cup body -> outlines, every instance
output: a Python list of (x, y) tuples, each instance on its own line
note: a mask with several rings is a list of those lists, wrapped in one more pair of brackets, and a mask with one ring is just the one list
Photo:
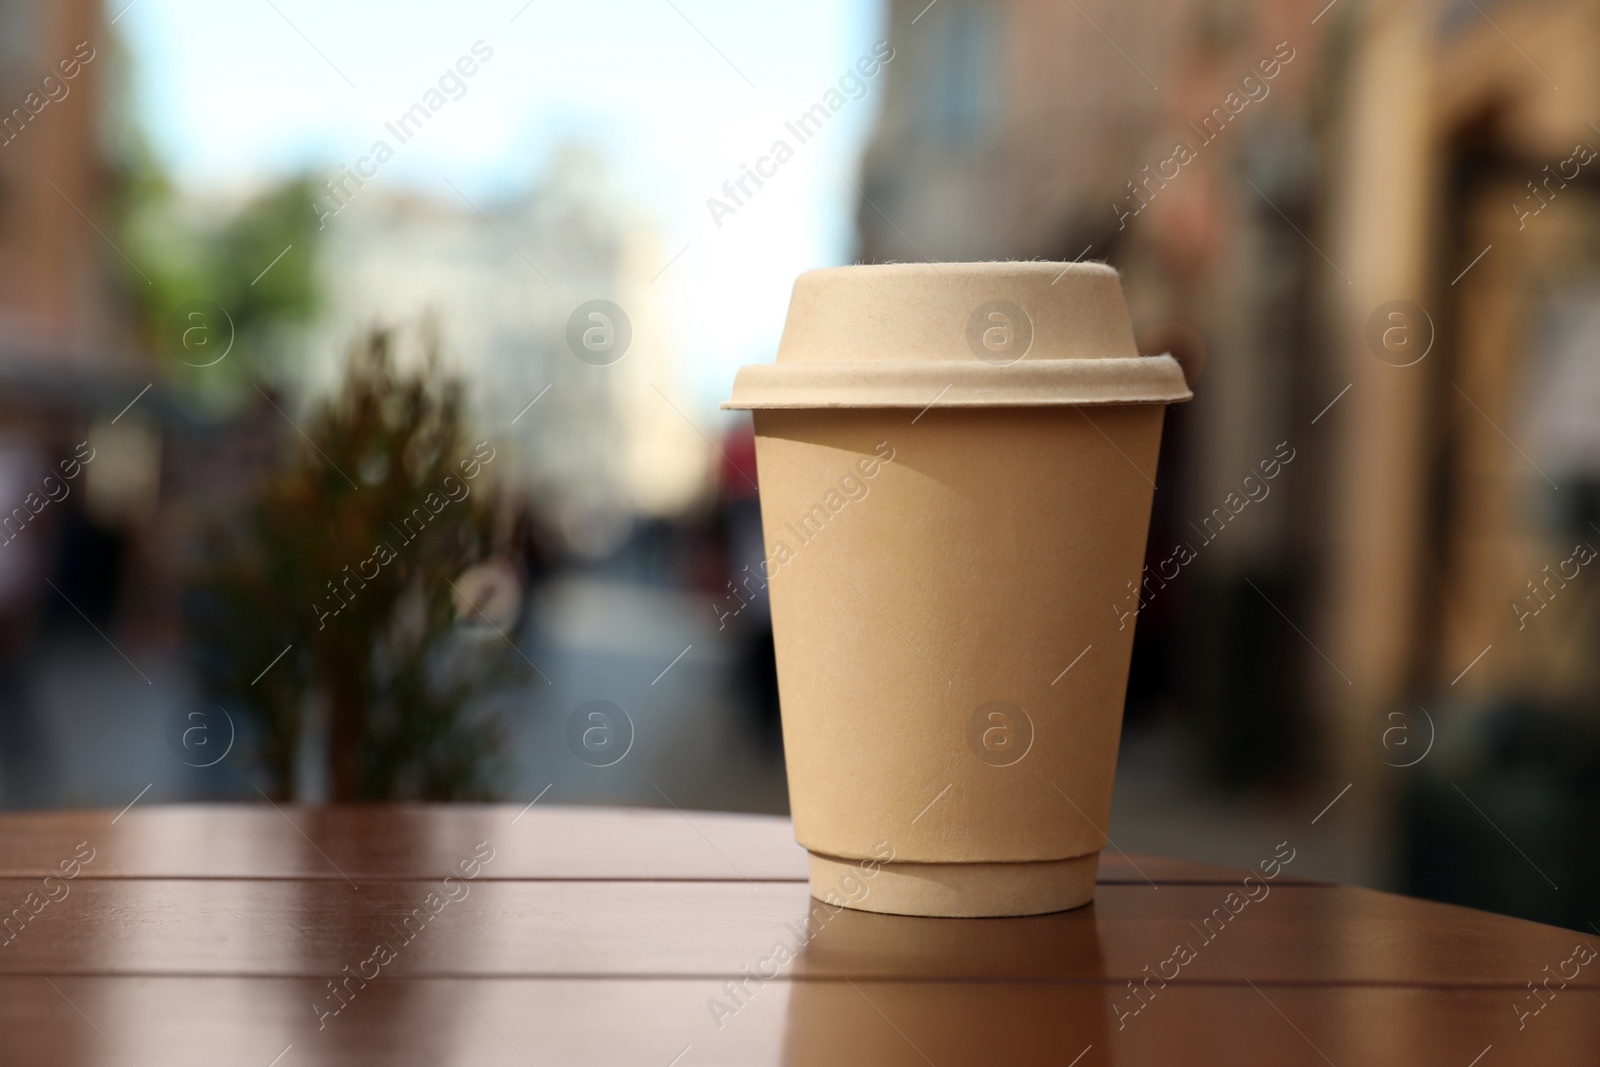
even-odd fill
[[(1163, 408), (1143, 403), (1090, 410), (1073, 407), (966, 409), (757, 411), (754, 420), (790, 799), (798, 841), (821, 860), (818, 895), (872, 910), (978, 914), (1054, 910), (1088, 902), (1109, 811)], [(852, 865), (868, 891), (857, 901), (848, 880)]]

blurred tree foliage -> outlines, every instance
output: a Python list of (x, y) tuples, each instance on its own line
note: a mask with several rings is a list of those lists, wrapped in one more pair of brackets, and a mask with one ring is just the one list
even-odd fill
[(378, 331), (355, 351), (340, 389), (299, 426), (305, 433), (286, 460), (265, 479), (251, 506), (216, 534), (211, 565), (190, 603), (201, 676), (213, 695), (253, 717), (279, 796), (295, 796), (301, 735), (310, 707), (324, 708), (329, 726), (327, 779), (336, 802), (483, 798), (491, 795), (501, 737), (499, 724), (482, 711), (483, 697), (514, 682), (517, 654), (497, 630), (476, 617), (463, 573), (494, 555), (500, 509), (492, 483), (493, 447), (464, 438), (462, 385), (438, 372), (436, 344), (415, 373), (396, 369), (392, 337)]
[(210, 407), (234, 407), (255, 397), (249, 383), (266, 375), (292, 346), (289, 330), (315, 312), (317, 292), (315, 265), (321, 230), (312, 203), (314, 183), (309, 177), (291, 180), (234, 203), (206, 202), (175, 189), (136, 130), (128, 136), (118, 156), (114, 199), (119, 240), (145, 277), (127, 267), (126, 288), (134, 303), (142, 348), (156, 354), (169, 383)]

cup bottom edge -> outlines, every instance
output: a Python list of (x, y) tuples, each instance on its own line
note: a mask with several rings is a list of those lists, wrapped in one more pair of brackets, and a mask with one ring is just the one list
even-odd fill
[[(971, 918), (1015, 917), (1071, 910), (1093, 901), (1099, 852), (1061, 860), (953, 863), (879, 862), (874, 873), (866, 873), (859, 860), (842, 859), (811, 851), (808, 855), (810, 895), (825, 902), (867, 912), (928, 917)], [(847, 888), (852, 886), (866, 889), (857, 896)]]

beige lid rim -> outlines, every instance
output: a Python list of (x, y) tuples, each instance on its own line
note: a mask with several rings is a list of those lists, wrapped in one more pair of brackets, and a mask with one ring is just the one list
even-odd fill
[(745, 366), (737, 372), (731, 398), (720, 406), (724, 409), (738, 410), (845, 408), (922, 408), (934, 403), (946, 407), (1070, 406), (1182, 402), (1193, 398), (1180, 366), (1170, 354), (1151, 356), (1023, 361), (1007, 366), (973, 363), (896, 361), (786, 362)]

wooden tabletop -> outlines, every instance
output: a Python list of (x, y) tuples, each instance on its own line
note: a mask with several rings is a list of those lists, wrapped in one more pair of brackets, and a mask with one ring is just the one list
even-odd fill
[(1096, 902), (1074, 912), (1020, 919), (918, 919), (825, 908), (807, 895), (804, 858), (785, 819), (692, 812), (500, 807), (306, 809), (263, 804), (0, 816), (0, 1064), (237, 1065), (373, 1064), (888, 1065), (1326, 1064), (1474, 1067), (1600, 1063), (1600, 938), (1464, 909), (1293, 878), (1293, 862), (1271, 880), (1226, 868), (1106, 851)]

